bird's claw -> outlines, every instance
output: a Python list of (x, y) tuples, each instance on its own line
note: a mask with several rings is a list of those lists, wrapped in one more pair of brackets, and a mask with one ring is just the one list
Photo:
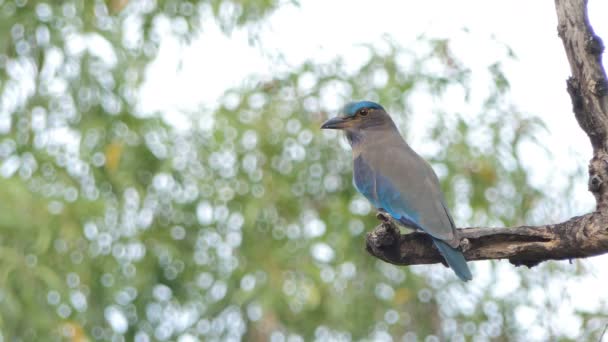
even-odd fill
[(379, 209), (376, 215), (377, 219), (384, 222), (385, 223), (389, 223), (391, 220), (391, 218), (389, 214), (384, 211), (385, 210)]

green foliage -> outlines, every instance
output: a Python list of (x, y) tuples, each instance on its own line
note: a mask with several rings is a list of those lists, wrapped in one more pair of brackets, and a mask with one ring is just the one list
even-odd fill
[[(137, 112), (137, 93), (145, 66), (155, 57), (159, 43), (158, 22), (168, 19), (175, 34), (186, 41), (196, 33), (201, 20), (216, 20), (226, 33), (238, 26), (258, 24), (280, 5), (278, 1), (129, 1), (61, 1), (0, 0), (0, 30), (7, 39), (0, 39), (0, 331), (7, 340), (69, 339), (74, 341), (149, 338), (158, 341), (190, 336), (206, 340), (228, 339), (267, 340), (272, 336), (322, 340), (428, 336), (475, 336), (507, 339), (523, 332), (505, 321), (518, 303), (491, 294), (489, 285), (473, 291), (459, 283), (441, 265), (399, 268), (374, 260), (363, 251), (364, 232), (376, 224), (370, 205), (352, 188), (350, 157), (341, 136), (317, 129), (324, 116), (323, 97), (334, 96), (340, 101), (363, 97), (383, 102), (406, 133), (417, 92), (427, 92), (438, 98), (455, 89), (469, 102), (471, 72), (449, 52), (449, 42), (421, 38), (414, 52), (386, 39), (384, 53), (368, 45), (370, 58), (357, 70), (348, 72), (340, 58), (323, 66), (309, 62), (271, 80), (246, 79), (241, 88), (228, 90), (214, 111), (192, 114), (190, 129), (177, 131), (155, 115)], [(513, 224), (523, 222), (544, 194), (530, 186), (517, 149), (521, 141), (531, 141), (542, 124), (518, 111), (505, 98), (509, 85), (498, 63), (487, 71), (492, 78), (491, 91), (477, 110), (484, 114), (471, 117), (437, 108), (428, 137), (438, 146), (436, 155), (427, 155), (439, 171), (446, 192), (460, 222), (472, 224)]]

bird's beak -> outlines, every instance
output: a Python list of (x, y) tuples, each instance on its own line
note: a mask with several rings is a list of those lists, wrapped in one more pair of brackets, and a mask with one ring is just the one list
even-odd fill
[(337, 116), (326, 121), (322, 124), (321, 129), (342, 129), (348, 126), (348, 121), (346, 117), (341, 116)]

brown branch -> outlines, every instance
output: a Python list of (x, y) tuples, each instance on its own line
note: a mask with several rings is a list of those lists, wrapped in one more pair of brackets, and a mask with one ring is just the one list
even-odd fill
[(585, 0), (555, 0), (558, 18), (558, 34), (563, 42), (571, 69), (572, 75), (567, 82), (567, 88), (572, 100), (573, 110), (580, 125), (590, 138), (594, 150), (601, 149), (606, 149), (608, 126), (608, 117), (606, 116), (608, 108), (608, 85), (605, 72), (601, 63), (601, 55), (604, 50), (604, 45), (600, 37), (595, 34), (589, 22)]
[[(467, 260), (507, 259), (514, 265), (524, 265), (530, 267), (547, 260), (560, 260), (589, 257), (606, 253), (608, 249), (608, 217), (597, 212), (573, 218), (558, 224), (539, 226), (524, 226), (508, 228), (468, 228), (458, 229), (462, 249)], [(402, 235), (394, 222), (386, 217), (382, 212), (377, 215), (384, 222), (367, 234), (366, 243), (366, 248), (369, 253), (387, 262), (399, 265), (428, 264), (443, 262), (442, 258), (432, 243), (430, 238), (427, 234), (416, 232), (409, 234)]]
[[(572, 218), (562, 223), (539, 226), (524, 226), (508, 228), (470, 228), (458, 229), (462, 249), (467, 260), (507, 259), (515, 265), (534, 266), (543, 261), (583, 258), (608, 253), (608, 83), (601, 59), (604, 46), (601, 39), (594, 33), (587, 16), (586, 0), (555, 0), (558, 19), (558, 33), (563, 42), (573, 75), (567, 80), (567, 90), (570, 95), (575, 116), (580, 126), (590, 138), (594, 153), (589, 165), (589, 190), (595, 195), (597, 206), (595, 212)], [(425, 264), (444, 262), (433, 245), (429, 236), (418, 232), (402, 235), (394, 222), (382, 213), (377, 216), (384, 221), (366, 236), (366, 249), (370, 254), (387, 262), (399, 265)]]
[(604, 50), (604, 45), (600, 37), (595, 34), (588, 20), (586, 0), (555, 0), (558, 19), (558, 34), (562, 40), (571, 69), (572, 75), (567, 81), (567, 89), (572, 101), (573, 111), (578, 122), (581, 127), (589, 137), (595, 153), (589, 165), (589, 189), (595, 196), (598, 210), (608, 210), (608, 193), (606, 189), (608, 182), (608, 83), (605, 71), (602, 65), (602, 54)]

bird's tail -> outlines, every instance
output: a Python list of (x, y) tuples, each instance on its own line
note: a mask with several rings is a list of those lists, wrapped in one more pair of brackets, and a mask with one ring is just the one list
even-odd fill
[(440, 240), (433, 238), (433, 241), (444, 258), (449, 266), (456, 274), (462, 281), (468, 281), (472, 279), (472, 275), (468, 267), (465, 259), (463, 254), (458, 250), (450, 246), (446, 243)]

